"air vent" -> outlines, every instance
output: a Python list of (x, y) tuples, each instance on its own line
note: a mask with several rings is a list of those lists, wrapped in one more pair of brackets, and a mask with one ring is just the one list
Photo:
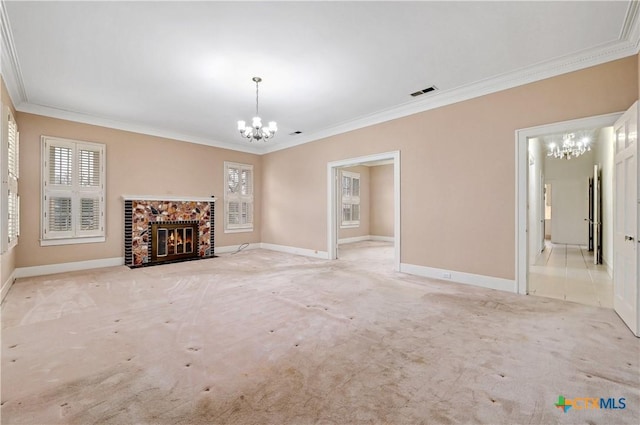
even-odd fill
[(293, 135), (298, 135), (302, 133), (301, 131), (295, 131), (291, 133), (288, 135), (295, 136)]
[(433, 91), (437, 90), (437, 87), (435, 86), (431, 86), (422, 90), (411, 93), (412, 98), (413, 97), (416, 97)]

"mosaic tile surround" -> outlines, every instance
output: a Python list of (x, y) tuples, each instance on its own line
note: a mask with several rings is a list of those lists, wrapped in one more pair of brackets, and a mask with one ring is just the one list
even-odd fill
[(197, 221), (199, 238), (198, 257), (203, 258), (214, 257), (214, 202), (197, 201), (153, 200), (125, 200), (125, 265), (132, 267), (137, 267), (151, 264), (151, 223), (158, 222)]

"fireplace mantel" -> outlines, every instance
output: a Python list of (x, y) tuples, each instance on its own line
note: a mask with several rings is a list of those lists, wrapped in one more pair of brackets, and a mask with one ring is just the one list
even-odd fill
[(215, 196), (206, 197), (186, 196), (158, 195), (122, 195), (122, 199), (126, 201), (132, 200), (151, 201), (166, 201), (189, 202), (215, 202), (216, 200)]

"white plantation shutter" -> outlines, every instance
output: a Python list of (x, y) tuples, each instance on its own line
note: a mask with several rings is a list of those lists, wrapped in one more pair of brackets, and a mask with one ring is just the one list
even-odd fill
[(80, 210), (78, 228), (79, 232), (94, 232), (99, 230), (100, 226), (100, 215), (101, 211), (99, 198), (80, 198)]
[(228, 203), (228, 210), (227, 214), (228, 220), (228, 224), (231, 226), (240, 224), (240, 202), (230, 201)]
[(6, 188), (7, 198), (7, 228), (7, 247), (10, 248), (16, 244), (20, 232), (19, 225), (19, 221), (20, 199), (18, 191), (19, 169), (19, 134), (17, 130), (17, 125), (13, 116), (9, 110), (7, 116), (7, 184)]
[(100, 229), (104, 227), (102, 223), (103, 206), (101, 200), (104, 199), (104, 194), (102, 180), (102, 159), (104, 148), (100, 145), (77, 144), (77, 173), (78, 195), (79, 200), (74, 208), (78, 208), (77, 215), (76, 232), (78, 236), (98, 236), (105, 233)]
[(8, 124), (8, 162), (8, 173), (10, 177), (19, 178), (19, 135), (17, 129), (17, 125), (12, 115), (9, 115)]
[(225, 162), (225, 231), (251, 231), (253, 228), (253, 165)]
[(79, 185), (82, 187), (92, 187), (96, 188), (100, 186), (101, 181), (100, 176), (100, 150), (90, 149), (84, 146), (80, 146), (78, 150), (78, 167)]
[(54, 146), (49, 147), (49, 184), (59, 186), (72, 186), (73, 163), (72, 160), (73, 150), (73, 146)]
[(360, 205), (358, 204), (351, 204), (351, 215), (352, 221), (358, 221), (359, 223), (360, 217)]
[(351, 192), (351, 184), (352, 180), (351, 177), (345, 175), (344, 171), (342, 177), (342, 193), (343, 197), (350, 196)]
[(17, 238), (19, 234), (19, 197), (15, 191), (9, 190), (8, 193), (8, 198), (7, 202), (8, 208), (7, 233), (8, 237), (7, 241), (10, 247)]
[(352, 191), (351, 196), (355, 197), (359, 197), (360, 195), (360, 179), (358, 174), (358, 177), (352, 177)]
[(75, 243), (104, 241), (105, 182), (105, 145), (101, 144), (68, 140), (43, 136), (44, 177), (43, 188), (43, 246), (54, 243)]
[(226, 185), (228, 193), (234, 193), (232, 194), (238, 193), (239, 187), (240, 172), (239, 168), (228, 166), (226, 171), (227, 181)]
[(342, 216), (341, 227), (358, 227), (360, 223), (360, 174), (346, 171), (342, 171), (342, 197), (341, 201), (342, 205)]
[(253, 202), (242, 202), (241, 205), (241, 221), (245, 223), (253, 223)]
[(240, 190), (241, 195), (250, 196), (253, 194), (253, 185), (252, 170), (245, 169), (240, 170), (241, 180), (241, 192)]
[(54, 232), (60, 233), (65, 232), (69, 236), (73, 236), (72, 219), (72, 197), (63, 197), (51, 195), (47, 197), (48, 206), (46, 213), (49, 233)]

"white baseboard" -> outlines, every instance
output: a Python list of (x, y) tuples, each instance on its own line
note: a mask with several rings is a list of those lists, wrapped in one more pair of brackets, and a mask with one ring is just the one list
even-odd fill
[(59, 273), (82, 270), (106, 267), (110, 267), (124, 265), (124, 257), (113, 257), (115, 258), (110, 258), (73, 262), (55, 264), (36, 266), (17, 268), (15, 271), (15, 278), (20, 278), (45, 275)]
[[(29, 277), (83, 270), (124, 265), (124, 257), (115, 257), (112, 258), (55, 264), (16, 268), (8, 281), (2, 287), (2, 298), (8, 291), (14, 279)], [(256, 249), (260, 248), (270, 250), (322, 259), (328, 259), (328, 253), (325, 251), (317, 251), (308, 249), (264, 243), (254, 243), (249, 245), (246, 249)], [(226, 246), (224, 247), (215, 247), (215, 253), (221, 254), (235, 252), (239, 246)]]
[(3, 302), (5, 298), (12, 286), (16, 278), (16, 271), (15, 268), (6, 281), (2, 283), (2, 286), (0, 292), (0, 302)]
[(338, 244), (344, 244), (370, 240), (375, 241), (394, 242), (394, 237), (383, 236), (371, 235), (364, 235), (366, 236), (361, 236), (346, 238), (342, 238), (338, 240)]
[[(485, 288), (505, 291), (510, 292), (517, 292), (516, 284), (515, 280), (494, 277), (441, 269), (404, 263), (400, 263), (400, 271), (406, 273), (424, 277), (431, 278), (476, 286)], [(445, 278), (446, 274), (451, 278)]]
[(263, 249), (287, 253), (296, 255), (300, 255), (310, 257), (322, 259), (328, 259), (328, 252), (294, 247), (288, 246), (279, 245), (267, 243), (261, 243), (260, 246)]
[(364, 241), (371, 240), (371, 236), (369, 235), (365, 235), (363, 236), (359, 236), (346, 238), (342, 238), (338, 239), (338, 244), (345, 244), (359, 242)]
[(395, 240), (393, 236), (383, 236), (371, 235), (370, 234), (369, 239), (375, 241), (394, 242)]
[[(223, 254), (236, 252), (240, 246), (241, 245), (236, 245), (232, 246), (214, 247), (214, 250), (215, 254)], [(246, 247), (241, 250), (250, 250), (262, 248), (260, 243), (251, 243)]]

